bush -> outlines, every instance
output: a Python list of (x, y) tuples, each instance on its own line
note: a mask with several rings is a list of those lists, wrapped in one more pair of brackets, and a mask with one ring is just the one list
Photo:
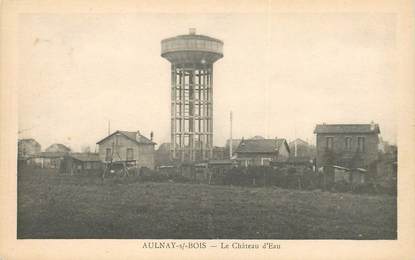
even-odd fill
[(350, 184), (344, 181), (339, 182), (335, 183), (333, 187), (334, 191), (341, 192), (345, 192), (349, 191), (351, 186), (350, 185)]
[(358, 185), (354, 187), (353, 188), (352, 192), (354, 193), (361, 194), (372, 194), (376, 193), (376, 191), (374, 187), (371, 183), (363, 183), (365, 184)]
[(146, 167), (142, 167), (139, 171), (139, 180), (144, 182), (146, 181), (159, 182), (163, 182), (168, 181), (169, 177), (166, 175), (160, 173), (160, 172), (152, 170)]

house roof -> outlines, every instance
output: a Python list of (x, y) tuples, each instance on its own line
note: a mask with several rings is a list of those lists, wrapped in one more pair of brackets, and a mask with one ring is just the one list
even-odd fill
[[(240, 143), (242, 139), (232, 139), (232, 146), (233, 148), (237, 147)], [(228, 149), (229, 149), (230, 139), (227, 139), (226, 141), (225, 148)]]
[(290, 146), (294, 146), (296, 142), (297, 145), (309, 145), (309, 143), (299, 138), (298, 138), (294, 140), (289, 143)]
[(166, 152), (170, 151), (170, 143), (163, 143), (159, 145), (157, 151), (159, 152), (164, 151), (162, 152)]
[(319, 134), (325, 134), (348, 133), (352, 134), (354, 133), (358, 134), (359, 133), (368, 133), (379, 134), (380, 132), (379, 125), (377, 124), (317, 124), (314, 133)]
[(99, 154), (97, 153), (70, 153), (69, 156), (79, 161), (88, 162), (96, 162), (100, 161)]
[(125, 131), (123, 131), (118, 130), (113, 133), (109, 135), (96, 143), (99, 144), (116, 134), (120, 134), (133, 141), (139, 144), (157, 144), (155, 143), (146, 137), (142, 135), (141, 135), (139, 131), (135, 132)]
[(249, 139), (257, 139), (255, 140), (262, 139), (260, 140), (266, 139), (262, 136), (256, 135), (257, 136), (253, 136), (253, 137)]
[(213, 149), (213, 151), (224, 151), (225, 149), (225, 147), (218, 146), (214, 146)]
[(56, 147), (57, 148), (61, 150), (64, 150), (69, 152), (70, 151), (72, 150), (68, 147), (64, 145), (59, 143), (54, 143), (56, 144), (53, 144), (46, 148), (46, 151), (52, 149)]
[(18, 143), (31, 143), (36, 145), (40, 145), (35, 139), (31, 138), (27, 138), (25, 139), (20, 139), (19, 138)]
[(235, 152), (238, 153), (272, 153), (278, 151), (281, 147), (284, 144), (289, 152), (289, 148), (287, 143), (285, 139), (248, 139), (241, 141)]

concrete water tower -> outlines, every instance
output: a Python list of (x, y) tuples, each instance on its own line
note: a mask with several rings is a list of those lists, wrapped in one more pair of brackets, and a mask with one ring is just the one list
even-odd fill
[(195, 29), (190, 29), (188, 35), (181, 35), (174, 37), (165, 39), (161, 41), (161, 56), (171, 62), (171, 156), (173, 160), (186, 161), (202, 161), (212, 158), (213, 140), (213, 63), (223, 57), (223, 42), (217, 39), (210, 37), (196, 34)]

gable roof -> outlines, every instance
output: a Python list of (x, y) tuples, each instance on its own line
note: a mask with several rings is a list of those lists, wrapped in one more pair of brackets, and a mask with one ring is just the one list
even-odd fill
[(295, 146), (295, 144), (300, 145), (309, 145), (309, 143), (299, 138), (298, 138), (294, 140), (289, 143), (289, 146)]
[(163, 143), (161, 144), (160, 144), (157, 150), (159, 152), (169, 152), (170, 150), (170, 143)]
[(70, 148), (60, 143), (55, 143), (51, 145), (44, 150), (47, 152), (51, 152), (49, 151), (54, 149), (55, 149), (55, 148), (59, 150), (63, 150), (67, 152), (70, 152), (71, 150)]
[(129, 139), (137, 143), (138, 144), (157, 144), (146, 137), (140, 134), (138, 130), (137, 132), (123, 131), (118, 130), (113, 133), (109, 135), (96, 143), (99, 144), (116, 134), (120, 134)]
[(253, 136), (253, 137), (249, 139), (257, 139), (255, 140), (262, 139), (260, 140), (266, 139), (262, 136), (256, 135), (257, 136)]
[(285, 145), (288, 151), (290, 150), (287, 143), (285, 139), (249, 139), (245, 140), (242, 140), (237, 148), (235, 152), (238, 153), (272, 153), (278, 151), (281, 147), (281, 146)]
[(323, 134), (328, 133), (326, 134), (346, 133), (355, 134), (353, 133), (360, 134), (358, 133), (364, 134), (362, 133), (371, 134), (379, 134), (380, 132), (379, 125), (377, 124), (318, 124), (315, 129), (314, 132), (316, 134)]
[(36, 145), (40, 145), (35, 139), (31, 138), (27, 138), (25, 139), (20, 139), (19, 138), (18, 143), (30, 143)]

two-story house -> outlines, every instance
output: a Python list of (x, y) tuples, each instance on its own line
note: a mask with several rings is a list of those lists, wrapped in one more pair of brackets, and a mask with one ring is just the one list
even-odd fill
[(35, 139), (31, 138), (27, 139), (19, 139), (18, 142), (18, 157), (21, 158), (26, 158), (39, 154), (41, 151), (41, 146)]
[(104, 138), (97, 143), (99, 146), (99, 157), (101, 161), (106, 162), (121, 162), (134, 162), (138, 168), (145, 167), (152, 169), (154, 169), (155, 165), (155, 143), (150, 139), (142, 135), (139, 131), (134, 132), (124, 131), (120, 131), (118, 130)]
[(377, 160), (378, 154), (379, 132), (380, 134), (379, 125), (372, 122), (371, 124), (317, 124), (314, 132), (316, 136), (317, 162), (317, 167), (336, 165), (349, 168), (363, 168), (368, 169), (371, 164)]

